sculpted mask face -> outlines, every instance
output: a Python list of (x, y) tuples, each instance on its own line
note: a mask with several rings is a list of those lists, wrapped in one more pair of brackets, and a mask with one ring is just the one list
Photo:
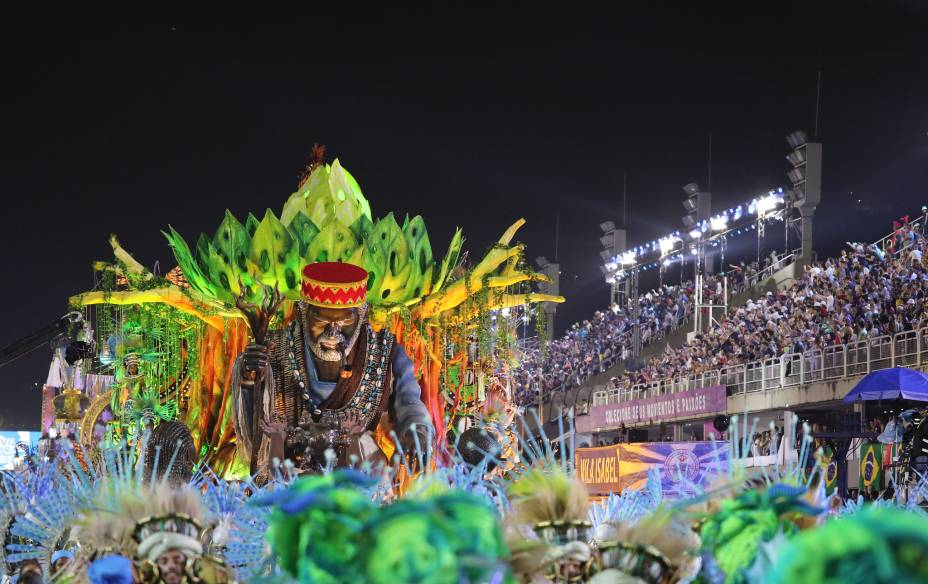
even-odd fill
[(343, 356), (342, 350), (346, 354), (351, 350), (360, 332), (362, 320), (366, 312), (365, 307), (342, 309), (318, 307), (309, 307), (306, 314), (306, 327), (309, 334), (309, 347), (316, 358), (322, 361), (336, 362), (341, 360)]
[(161, 579), (164, 584), (180, 584), (183, 577), (187, 558), (183, 553), (177, 550), (169, 550), (157, 558), (157, 563)]

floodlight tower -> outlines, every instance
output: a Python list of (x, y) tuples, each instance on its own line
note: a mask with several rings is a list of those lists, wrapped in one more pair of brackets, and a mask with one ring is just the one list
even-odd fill
[[(711, 192), (701, 191), (697, 183), (693, 182), (684, 185), (683, 190), (687, 197), (682, 204), (687, 213), (681, 218), (687, 232), (694, 234), (698, 230), (702, 235), (707, 229), (709, 220), (711, 216)], [(708, 274), (713, 272), (713, 264), (711, 256), (705, 254), (705, 270)], [(703, 255), (700, 244), (700, 250), (695, 259), (694, 278), (700, 271), (700, 259)], [(690, 237), (695, 241), (702, 239), (701, 235), (697, 237)], [(684, 265), (686, 257), (684, 253)]]
[(627, 286), (616, 276), (622, 268), (620, 258), (627, 250), (627, 237), (625, 229), (617, 229), (613, 221), (605, 221), (599, 225), (603, 235), (599, 238), (604, 250), (599, 252), (603, 262), (600, 269), (607, 283), (611, 285), (610, 298), (610, 304), (617, 303), (621, 304), (627, 297)]
[(640, 310), (640, 303), (638, 286), (639, 282), (639, 268), (634, 266), (624, 281), (626, 289), (626, 305), (628, 309), (628, 317), (633, 324), (631, 332), (631, 354), (633, 358), (639, 358), (641, 351)]
[[(559, 276), (560, 274), (559, 263), (552, 263), (544, 256), (540, 256), (535, 260), (541, 271), (549, 280), (548, 282), (539, 282), (538, 286), (541, 293), (553, 295), (559, 295)], [(544, 302), (544, 308), (546, 315), (546, 331), (547, 339), (554, 339), (556, 310), (557, 304), (553, 302)]]
[(791, 199), (794, 207), (798, 209), (800, 214), (801, 254), (799, 260), (801, 264), (807, 264), (812, 260), (813, 250), (813, 223), (814, 213), (821, 200), (822, 144), (809, 141), (805, 132), (800, 130), (789, 134), (786, 138), (787, 143), (794, 150), (786, 157), (793, 168), (786, 173), (793, 186)]

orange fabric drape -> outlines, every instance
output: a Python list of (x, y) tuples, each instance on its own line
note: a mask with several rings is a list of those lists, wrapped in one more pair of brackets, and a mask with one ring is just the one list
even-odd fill
[(206, 327), (200, 341), (199, 360), (199, 378), (190, 382), (186, 422), (192, 433), (197, 448), (201, 450), (204, 445), (209, 447), (205, 460), (219, 476), (232, 474), (237, 466), (232, 417), (234, 413), (230, 387), (232, 367), (236, 358), (249, 342), (249, 330), (243, 321), (228, 321), (228, 331), (220, 331), (212, 327)]

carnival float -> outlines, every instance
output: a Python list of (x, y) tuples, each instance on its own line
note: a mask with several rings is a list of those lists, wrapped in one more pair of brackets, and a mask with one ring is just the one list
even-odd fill
[(227, 210), (215, 232), (188, 241), (170, 226), (164, 232), (178, 265), (163, 277), (147, 268), (123, 248), (115, 234), (110, 238), (115, 260), (94, 263), (96, 288), (70, 297), (71, 306), (83, 314), (78, 337), (96, 352), (69, 366), (63, 354), (56, 358), (58, 388), (47, 389), (43, 431), (53, 426), (79, 433), (81, 444), (91, 447), (103, 440), (132, 439), (144, 416), (181, 421), (189, 427), (201, 461), (223, 477), (248, 476), (248, 461), (237, 455), (231, 382), (233, 363), (262, 325), (265, 331), (287, 325), (300, 298), (301, 269), (316, 262), (342, 262), (361, 266), (369, 273), (366, 298), (372, 327), (391, 331), (410, 357), (439, 441), (444, 442), (447, 428), (473, 418), (482, 409), (489, 385), (505, 388), (502, 398), (509, 399), (506, 375), (517, 355), (516, 327), (545, 318), (539, 302), (563, 302), (563, 298), (535, 292), (531, 286), (545, 277), (527, 268), (522, 245), (513, 240), (524, 219), (513, 223), (479, 262), (465, 261), (463, 230), (457, 229), (442, 256), (435, 254), (422, 216), (398, 220), (391, 212), (377, 218), (354, 177), (337, 161), (323, 163), (323, 148), (318, 147), (296, 190), (276, 213), (271, 209), (239, 219)]

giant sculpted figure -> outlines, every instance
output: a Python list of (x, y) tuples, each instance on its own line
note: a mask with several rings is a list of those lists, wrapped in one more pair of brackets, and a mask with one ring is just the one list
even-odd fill
[[(413, 365), (403, 348), (386, 328), (376, 333), (367, 320), (366, 290), (368, 275), (364, 269), (347, 263), (326, 262), (307, 265), (303, 271), (302, 301), (297, 304), (295, 317), (285, 329), (269, 331), (266, 345), (251, 344), (237, 360), (232, 379), (236, 400), (236, 435), (244, 455), (251, 457), (254, 444), (254, 407), (260, 407), (261, 428), (264, 432), (257, 454), (257, 469), (265, 469), (272, 458), (288, 458), (305, 471), (319, 471), (325, 466), (327, 449), (336, 455), (338, 465), (348, 464), (353, 460), (386, 461), (380, 445), (384, 444), (384, 432), (375, 433), (376, 428), (394, 430), (405, 452), (413, 452), (417, 441), (423, 448), (432, 434), (431, 418), (421, 398), (421, 390), (414, 376)], [(259, 394), (263, 403), (254, 403)]]

